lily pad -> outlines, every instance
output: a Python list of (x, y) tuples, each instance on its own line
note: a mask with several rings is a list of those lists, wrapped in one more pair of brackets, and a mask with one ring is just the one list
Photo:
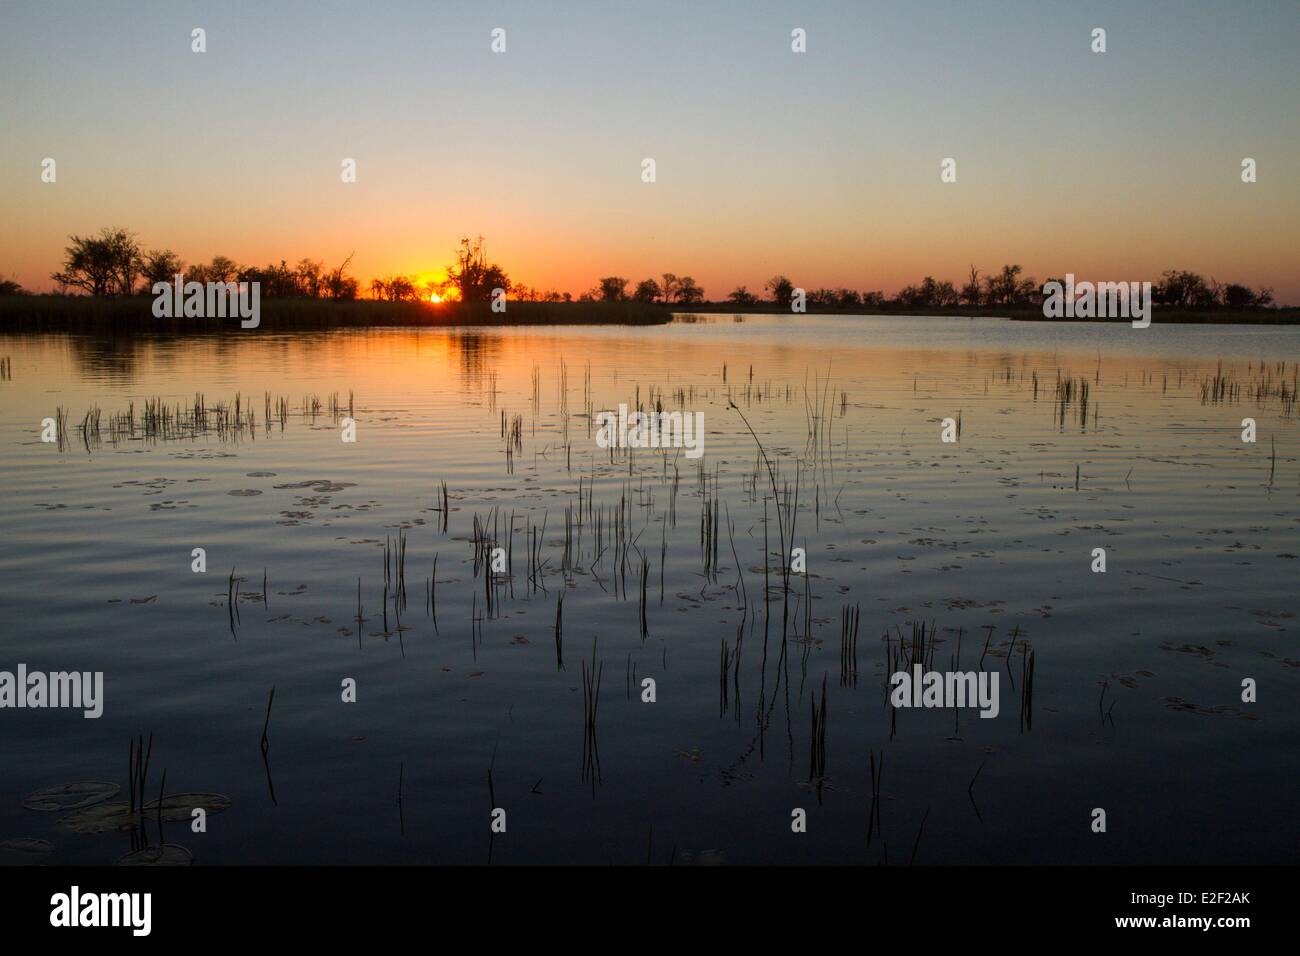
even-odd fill
[(129, 852), (117, 861), (117, 866), (189, 866), (192, 862), (192, 853), (182, 846), (171, 844), (163, 844)]
[(59, 827), (86, 835), (131, 829), (132, 817), (128, 803), (119, 803), (100, 804), (82, 809), (58, 821)]
[(101, 803), (116, 795), (120, 790), (120, 786), (112, 783), (91, 781), (64, 784), (38, 790), (26, 796), (22, 802), (25, 809), (45, 812), (76, 810)]
[(16, 838), (0, 841), (0, 865), (33, 865), (52, 852), (52, 844), (45, 840), (33, 838)]
[[(115, 831), (126, 831), (131, 829), (133, 822), (130, 806), (124, 803), (111, 803), (88, 807), (60, 820), (59, 825), (74, 832), (87, 835)], [(213, 793), (182, 793), (164, 796), (162, 804), (161, 819), (165, 822), (189, 822), (194, 809), (202, 807), (209, 815), (222, 812), (231, 805), (230, 799), (224, 795)], [(159, 803), (155, 800), (145, 804), (142, 817), (145, 822), (155, 822), (159, 817)]]
[[(227, 797), (218, 793), (190, 792), (164, 796), (162, 803), (162, 819), (166, 822), (190, 821), (192, 817), (192, 811), (197, 808), (203, 808), (208, 815), (220, 813), (231, 806), (232, 801)], [(158, 800), (145, 804), (144, 812), (146, 819), (156, 819), (159, 809)]]

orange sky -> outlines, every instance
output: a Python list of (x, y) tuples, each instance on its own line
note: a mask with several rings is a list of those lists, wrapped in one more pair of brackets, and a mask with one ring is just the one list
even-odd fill
[[(989, 271), (1011, 261), (1039, 279), (1066, 273), (1103, 280), (1153, 280), (1170, 267), (1275, 290), (1279, 302), (1300, 303), (1297, 77), (1290, 38), (1300, 34), (1300, 7), (1265, 1), (1247, 17), (1198, 0), (1167, 9), (1105, 2), (1086, 12), (1034, 3), (996, 23), (965, 5), (885, 4), (883, 18), (852, 3), (758, 6), (749, 12), (668, 2), (658, 10), (516, 6), (481, 14), (472, 6), (450, 8), (436, 24), (423, 4), (387, 4), (358, 29), (355, 15), (326, 5), (309, 20), (278, 9), (205, 11), (208, 52), (190, 50), (191, 13), (164, 5), (125, 11), (76, 5), (6, 8), (0, 36), (0, 84), (9, 92), (0, 113), (0, 273), (36, 290), (48, 290), (68, 236), (120, 225), (136, 231), (144, 248), (172, 248), (191, 264), (221, 253), (245, 265), (309, 257), (337, 265), (352, 251), (355, 276), (430, 272), (447, 264), (460, 237), (481, 235), (516, 283), (579, 294), (610, 273), (634, 281), (668, 271), (694, 277), (714, 300), (783, 272), (804, 288), (841, 286), (889, 293), (928, 274), (959, 282), (971, 263)], [(493, 16), (507, 24), (510, 46), (500, 55), (488, 49)], [(1110, 29), (1106, 54), (1088, 50), (1093, 19)], [(808, 32), (807, 53), (789, 49), (792, 17)], [(1258, 160), (1258, 182), (1241, 183), (1239, 162), (1247, 155)], [(957, 183), (939, 181), (944, 157), (957, 159)], [(57, 159), (57, 183), (40, 181), (44, 157)], [(343, 158), (357, 160), (357, 182), (340, 181)], [(656, 182), (640, 180), (645, 157), (656, 159)]]

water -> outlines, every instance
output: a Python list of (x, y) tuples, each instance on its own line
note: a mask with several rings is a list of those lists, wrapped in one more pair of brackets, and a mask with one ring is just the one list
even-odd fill
[[(111, 863), (132, 848), (131, 833), (76, 834), (20, 802), (35, 789), (89, 779), (126, 785), (129, 739), (154, 734), (146, 792), (218, 792), (232, 802), (198, 834), (184, 821), (163, 823), (163, 841), (188, 847), (197, 863), (617, 862), (1218, 863), (1295, 862), (1297, 669), (1295, 576), (1300, 558), (1300, 434), (1293, 408), (1300, 328), (1016, 323), (994, 320), (713, 315), (653, 328), (400, 329), (283, 335), (237, 332), (183, 339), (0, 336), (11, 372), (0, 384), (2, 669), (104, 671), (107, 701), (98, 721), (69, 710), (2, 710), (6, 772), (0, 785), (0, 839), (44, 839), (43, 863)], [(921, 621), (939, 628), (934, 667), (964, 669), (1000, 672), (1000, 714), (908, 709), (891, 724), (884, 688), (886, 659)], [(654, 398), (705, 414), (704, 457), (599, 449), (589, 414)], [(778, 529), (770, 479), (743, 414), (799, 503), (793, 544), (806, 549), (808, 575), (793, 575), (783, 654)], [(512, 582), (500, 581), (490, 612), (471, 533), (494, 513), (502, 547), (513, 515)], [(189, 413), (202, 392), (210, 431), (145, 436), (141, 412), (151, 397)], [(405, 529), (407, 606), (383, 628), (384, 542)], [(602, 664), (597, 720), (598, 774), (584, 774), (583, 665), (594, 657)], [(856, 670), (841, 663), (841, 609), (860, 605)], [(717, 567), (706, 569), (700, 544), (702, 507), (718, 501)], [(214, 408), (239, 394), (255, 425), (218, 433)], [(812, 722), (826, 680), (825, 767), (812, 773)], [(764, 499), (768, 501), (772, 621), (764, 627)], [(528, 532), (545, 518), (541, 574), (528, 578)], [(40, 442), (41, 421), (67, 409), (66, 445)], [(341, 441), (333, 394), (356, 418), (357, 442)], [(1019, 697), (1029, 651), (1035, 660), (1029, 727)], [(285, 421), (265, 422), (266, 392), (289, 406)], [(424, 602), (437, 554), (437, 630)], [(961, 416), (960, 442), (940, 442), (941, 419)], [(92, 405), (102, 410), (98, 441), (78, 428)], [(556, 602), (563, 591), (563, 669), (557, 669)], [(646, 637), (639, 630), (642, 552), (647, 565)], [(883, 757), (875, 828), (870, 765)], [(565, 510), (579, 520), (564, 570)], [(507, 810), (507, 833), (489, 833), (491, 808)], [(725, 708), (719, 683), (724, 642), (730, 655)], [(134, 434), (109, 424), (134, 404)], [(207, 573), (191, 572), (192, 549), (206, 548)], [(1258, 703), (1241, 701), (1242, 679), (1258, 682)], [(1240, 440), (1246, 416), (1258, 421), (1258, 442)], [(807, 811), (807, 833), (791, 833), (793, 809)], [(1090, 830), (1094, 807), (1107, 811), (1107, 833)], [(226, 600), (232, 568), (238, 580), (237, 616)], [(273, 686), (266, 758), (258, 747)], [(446, 481), (451, 507), (442, 531), (440, 482)], [(642, 703), (640, 681), (656, 681), (656, 702)], [(1090, 571), (1097, 547), (1106, 549), (1107, 573)], [(356, 681), (356, 703), (340, 700), (346, 678)], [(621, 500), (627, 536), (611, 535)], [(520, 415), (518, 447), (503, 437)]]

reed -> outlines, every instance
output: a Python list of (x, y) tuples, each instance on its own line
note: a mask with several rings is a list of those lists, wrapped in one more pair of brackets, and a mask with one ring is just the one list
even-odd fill
[(721, 642), (719, 681), (719, 716), (724, 716), (728, 708), (728, 677), (732, 661), (732, 653), (725, 638)]
[(821, 692), (820, 705), (813, 704), (811, 711), (811, 736), (809, 782), (817, 782), (819, 786), (825, 777), (826, 765), (826, 732), (828, 713), (828, 704), (826, 694), (827, 678), (824, 674)]
[(869, 753), (872, 794), (871, 802), (868, 813), (869, 825), (867, 840), (870, 847), (873, 834), (881, 835), (880, 822), (880, 810), (881, 802), (880, 791), (884, 760), (884, 751), (882, 750), (878, 762), (874, 750)]
[(557, 596), (556, 612), (554, 628), (557, 670), (564, 670), (563, 655), (563, 612), (564, 590), (560, 589)]
[(909, 862), (910, 867), (915, 861), (923, 833), (924, 827), (930, 811), (928, 807), (922, 818)]
[(1022, 679), (1020, 689), (1020, 707), (1019, 716), (1021, 732), (1032, 731), (1032, 705), (1035, 656), (1033, 649), (1028, 646), (1028, 642), (1022, 642)]
[(649, 636), (647, 617), (647, 591), (649, 575), (649, 566), (648, 559), (642, 554), (641, 563), (639, 598), (639, 616), (640, 638), (643, 643)]
[(589, 667), (585, 659), (581, 662), (582, 668), (584, 718), (584, 751), (582, 769), (582, 780), (591, 779), (594, 794), (594, 787), (600, 780), (600, 766), (597, 736), (597, 724), (599, 697), (603, 666), (596, 656), (596, 644), (593, 639), (592, 665)]
[(857, 644), (860, 615), (860, 604), (846, 605), (842, 606), (840, 649), (840, 686), (856, 687), (858, 674), (857, 657)]
[(265, 718), (263, 731), (260, 740), (260, 748), (264, 754), (269, 751), (269, 721), (273, 704), (275, 689), (274, 685), (270, 690)]
[(978, 819), (982, 823), (982, 816), (975, 801), (973, 793), (973, 788), (987, 760), (987, 757), (980, 764), (968, 785), (968, 797), (976, 813)]

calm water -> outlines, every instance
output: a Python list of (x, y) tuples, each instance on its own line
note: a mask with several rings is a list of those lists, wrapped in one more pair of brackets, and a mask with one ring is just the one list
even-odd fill
[[(104, 671), (107, 702), (98, 721), (69, 710), (1, 710), (0, 840), (34, 838), (39, 862), (112, 863), (132, 847), (128, 832), (78, 833), (20, 804), (31, 790), (86, 780), (127, 784), (128, 739), (153, 733), (147, 793), (216, 792), (231, 800), (200, 835), (183, 822), (163, 823), (163, 840), (189, 848), (196, 863), (516, 862), (908, 862), (1295, 862), (1300, 670), (1295, 579), (1300, 566), (1300, 430), (1293, 406), (1300, 328), (1032, 324), (985, 320), (715, 316), (644, 329), (383, 330), (282, 336), (240, 331), (186, 340), (0, 336), (11, 372), (0, 384), (2, 669)], [(883, 686), (888, 657), (920, 621), (938, 627), (934, 666), (1000, 671), (1000, 713), (901, 710), (892, 726)], [(704, 457), (598, 448), (590, 413), (656, 401), (705, 414)], [(799, 500), (793, 544), (806, 549), (808, 576), (793, 575), (783, 641), (778, 530), (770, 480), (742, 414)], [(498, 575), (491, 608), (473, 540), (475, 515), (511, 550), (512, 576)], [(585, 773), (583, 669), (599, 659), (598, 773)], [(384, 544), (405, 528), (406, 607), (389, 594), (384, 628)], [(840, 653), (843, 606), (860, 606), (856, 669)], [(813, 717), (826, 683), (824, 767), (811, 769)], [(701, 555), (702, 513), (718, 502), (717, 565)], [(183, 420), (149, 431), (143, 409), (156, 397)], [(41, 443), (41, 419), (67, 412), (66, 444)], [(345, 417), (350, 394), (358, 441), (345, 444), (330, 401), (336, 393)], [(528, 575), (529, 531), (543, 524), (540, 574)], [(1032, 726), (1025, 727), (1020, 694), (1033, 650)], [(771, 622), (763, 603), (765, 506), (768, 516)], [(237, 396), (253, 426), (217, 427)], [(884, 753), (874, 833), (870, 761)], [(961, 416), (960, 442), (940, 443), (940, 420)], [(508, 832), (489, 839), (491, 807), (507, 810)], [(556, 604), (563, 593), (563, 669), (557, 667)], [(209, 413), (206, 431), (189, 420), (199, 392)], [(436, 628), (425, 599), (436, 556)], [(808, 833), (791, 833), (791, 809), (807, 810)], [(267, 761), (258, 746), (273, 686)], [(206, 548), (207, 573), (191, 572), (191, 549)], [(646, 565), (646, 635), (640, 628), (642, 554)], [(1258, 443), (1241, 442), (1245, 416), (1258, 421)], [(1241, 702), (1242, 679), (1258, 682), (1258, 703)], [(92, 406), (101, 411), (98, 433), (78, 427)], [(1090, 832), (1095, 807), (1106, 809), (1108, 833)], [(1107, 573), (1089, 571), (1096, 547), (1107, 549)], [(343, 679), (356, 680), (356, 703), (341, 702)], [(656, 681), (656, 703), (639, 697), (644, 677)], [(227, 605), (231, 568), (239, 580), (235, 609)]]

